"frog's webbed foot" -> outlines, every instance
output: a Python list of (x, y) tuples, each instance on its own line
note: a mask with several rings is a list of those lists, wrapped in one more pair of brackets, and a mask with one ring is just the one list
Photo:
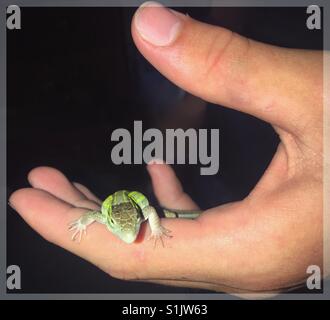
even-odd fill
[(154, 246), (155, 248), (158, 241), (159, 240), (161, 241), (163, 248), (164, 246), (163, 236), (165, 236), (171, 238), (172, 236), (171, 234), (170, 236), (171, 230), (167, 229), (161, 225), (160, 224), (157, 228), (153, 228), (151, 232), (151, 234), (148, 238), (148, 242), (150, 240), (154, 240)]
[(90, 211), (85, 214), (79, 218), (69, 223), (69, 231), (74, 231), (73, 236), (72, 234), (71, 240), (74, 241), (78, 238), (78, 242), (80, 242), (82, 238), (82, 236), (87, 234), (87, 227), (94, 222), (98, 220), (98, 215), (100, 215), (100, 213), (95, 211)]

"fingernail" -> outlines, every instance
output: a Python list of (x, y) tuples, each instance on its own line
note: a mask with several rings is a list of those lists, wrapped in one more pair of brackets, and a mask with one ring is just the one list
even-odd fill
[(182, 23), (179, 17), (170, 10), (166, 8), (160, 4), (152, 1), (148, 1), (141, 6), (136, 13), (134, 20), (135, 22), (136, 29), (145, 40), (157, 46), (166, 46), (172, 43), (177, 37), (179, 33)]
[(165, 162), (163, 160), (154, 158), (148, 162), (147, 165), (150, 166), (157, 164), (165, 164)]

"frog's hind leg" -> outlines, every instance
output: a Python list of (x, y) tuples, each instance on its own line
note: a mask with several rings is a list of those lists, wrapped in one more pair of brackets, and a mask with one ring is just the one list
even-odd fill
[(82, 235), (87, 233), (87, 227), (96, 221), (100, 223), (105, 224), (105, 219), (101, 212), (97, 211), (88, 211), (88, 212), (84, 214), (79, 218), (69, 223), (69, 231), (74, 231), (74, 232), (71, 238), (74, 242), (78, 236), (79, 242), (80, 242), (82, 238)]

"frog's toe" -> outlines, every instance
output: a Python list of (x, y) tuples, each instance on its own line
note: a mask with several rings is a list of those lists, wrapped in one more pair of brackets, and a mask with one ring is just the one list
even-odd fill
[(154, 240), (154, 247), (155, 247), (159, 239), (161, 241), (163, 248), (164, 246), (163, 236), (165, 236), (171, 238), (172, 236), (170, 235), (171, 231), (171, 230), (164, 228), (166, 227), (161, 226), (155, 230), (154, 229), (148, 239), (149, 240)]
[(80, 219), (77, 219), (69, 224), (69, 231), (74, 231), (74, 232), (71, 238), (72, 241), (75, 241), (78, 236), (78, 242), (80, 242), (82, 238), (82, 235), (85, 234), (85, 235), (87, 234), (86, 225), (82, 223)]

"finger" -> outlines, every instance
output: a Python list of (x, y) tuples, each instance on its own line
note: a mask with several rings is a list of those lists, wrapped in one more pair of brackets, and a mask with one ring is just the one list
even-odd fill
[(69, 232), (68, 227), (69, 223), (80, 217), (87, 210), (73, 207), (68, 203), (55, 197), (51, 194), (43, 190), (30, 188), (26, 189), (21, 189), (13, 193), (9, 200), (11, 205), (22, 217), (28, 224), (47, 240), (60, 246), (76, 254), (97, 265), (104, 263), (100, 257), (105, 257), (105, 253), (101, 250), (103, 242), (115, 242), (114, 236), (99, 224), (94, 224), (88, 227), (88, 231), (83, 240), (79, 243), (71, 240), (72, 232)]
[(74, 206), (81, 207), (98, 210), (99, 209), (99, 205), (87, 199), (85, 195), (72, 184), (59, 170), (49, 167), (39, 167), (30, 171), (28, 175), (28, 179), (31, 185), (35, 188), (41, 189), (46, 191), (50, 193), (56, 197)]
[[(175, 247), (168, 239), (165, 248), (154, 248), (152, 241), (145, 241), (150, 235), (150, 229), (143, 230), (144, 238), (139, 243), (127, 244), (115, 236), (102, 224), (95, 223), (88, 227), (87, 233), (79, 243), (71, 240), (72, 233), (68, 232), (68, 224), (82, 215), (86, 210), (74, 208), (71, 205), (43, 190), (29, 188), (19, 190), (13, 193), (9, 200), (11, 205), (23, 218), (28, 224), (47, 240), (60, 246), (92, 263), (113, 276), (125, 279), (138, 279), (159, 278), (164, 274), (169, 277), (176, 277), (177, 273), (191, 271), (183, 261), (179, 261), (178, 255), (183, 256), (187, 249), (185, 243), (189, 242), (198, 245), (202, 229), (197, 221), (178, 219), (165, 219), (162, 224), (173, 232), (176, 243)], [(189, 254), (189, 258), (197, 260), (197, 254)], [(174, 267), (176, 263), (178, 270)]]
[(61, 233), (63, 241), (66, 237), (64, 233), (67, 230), (68, 222), (73, 220), (76, 215), (78, 216), (87, 211), (81, 208), (77, 209), (68, 203), (43, 190), (31, 188), (26, 188), (14, 192), (10, 197), (9, 202), (13, 208), (17, 211), (28, 224), (48, 240), (52, 242), (57, 242), (58, 234)]
[(85, 186), (79, 183), (75, 182), (73, 184), (85, 197), (94, 202), (99, 204), (100, 206), (102, 203), (102, 201), (97, 197)]
[(193, 210), (199, 209), (198, 208), (197, 204), (184, 192), (180, 182), (176, 176), (173, 170), (169, 165), (152, 162), (148, 164), (147, 168), (152, 180), (152, 183), (155, 194), (160, 204), (166, 208), (172, 209)]
[[(281, 48), (257, 42), (241, 36), (226, 29), (205, 24), (154, 3), (147, 3), (139, 8), (132, 21), (132, 34), (136, 45), (142, 54), (164, 75), (179, 86), (197, 96), (211, 102), (227, 106), (248, 113), (286, 129), (303, 129), (310, 120), (309, 111), (310, 106), (321, 106), (322, 92), (322, 54), (314, 52)], [(322, 113), (322, 107), (312, 112)]]

